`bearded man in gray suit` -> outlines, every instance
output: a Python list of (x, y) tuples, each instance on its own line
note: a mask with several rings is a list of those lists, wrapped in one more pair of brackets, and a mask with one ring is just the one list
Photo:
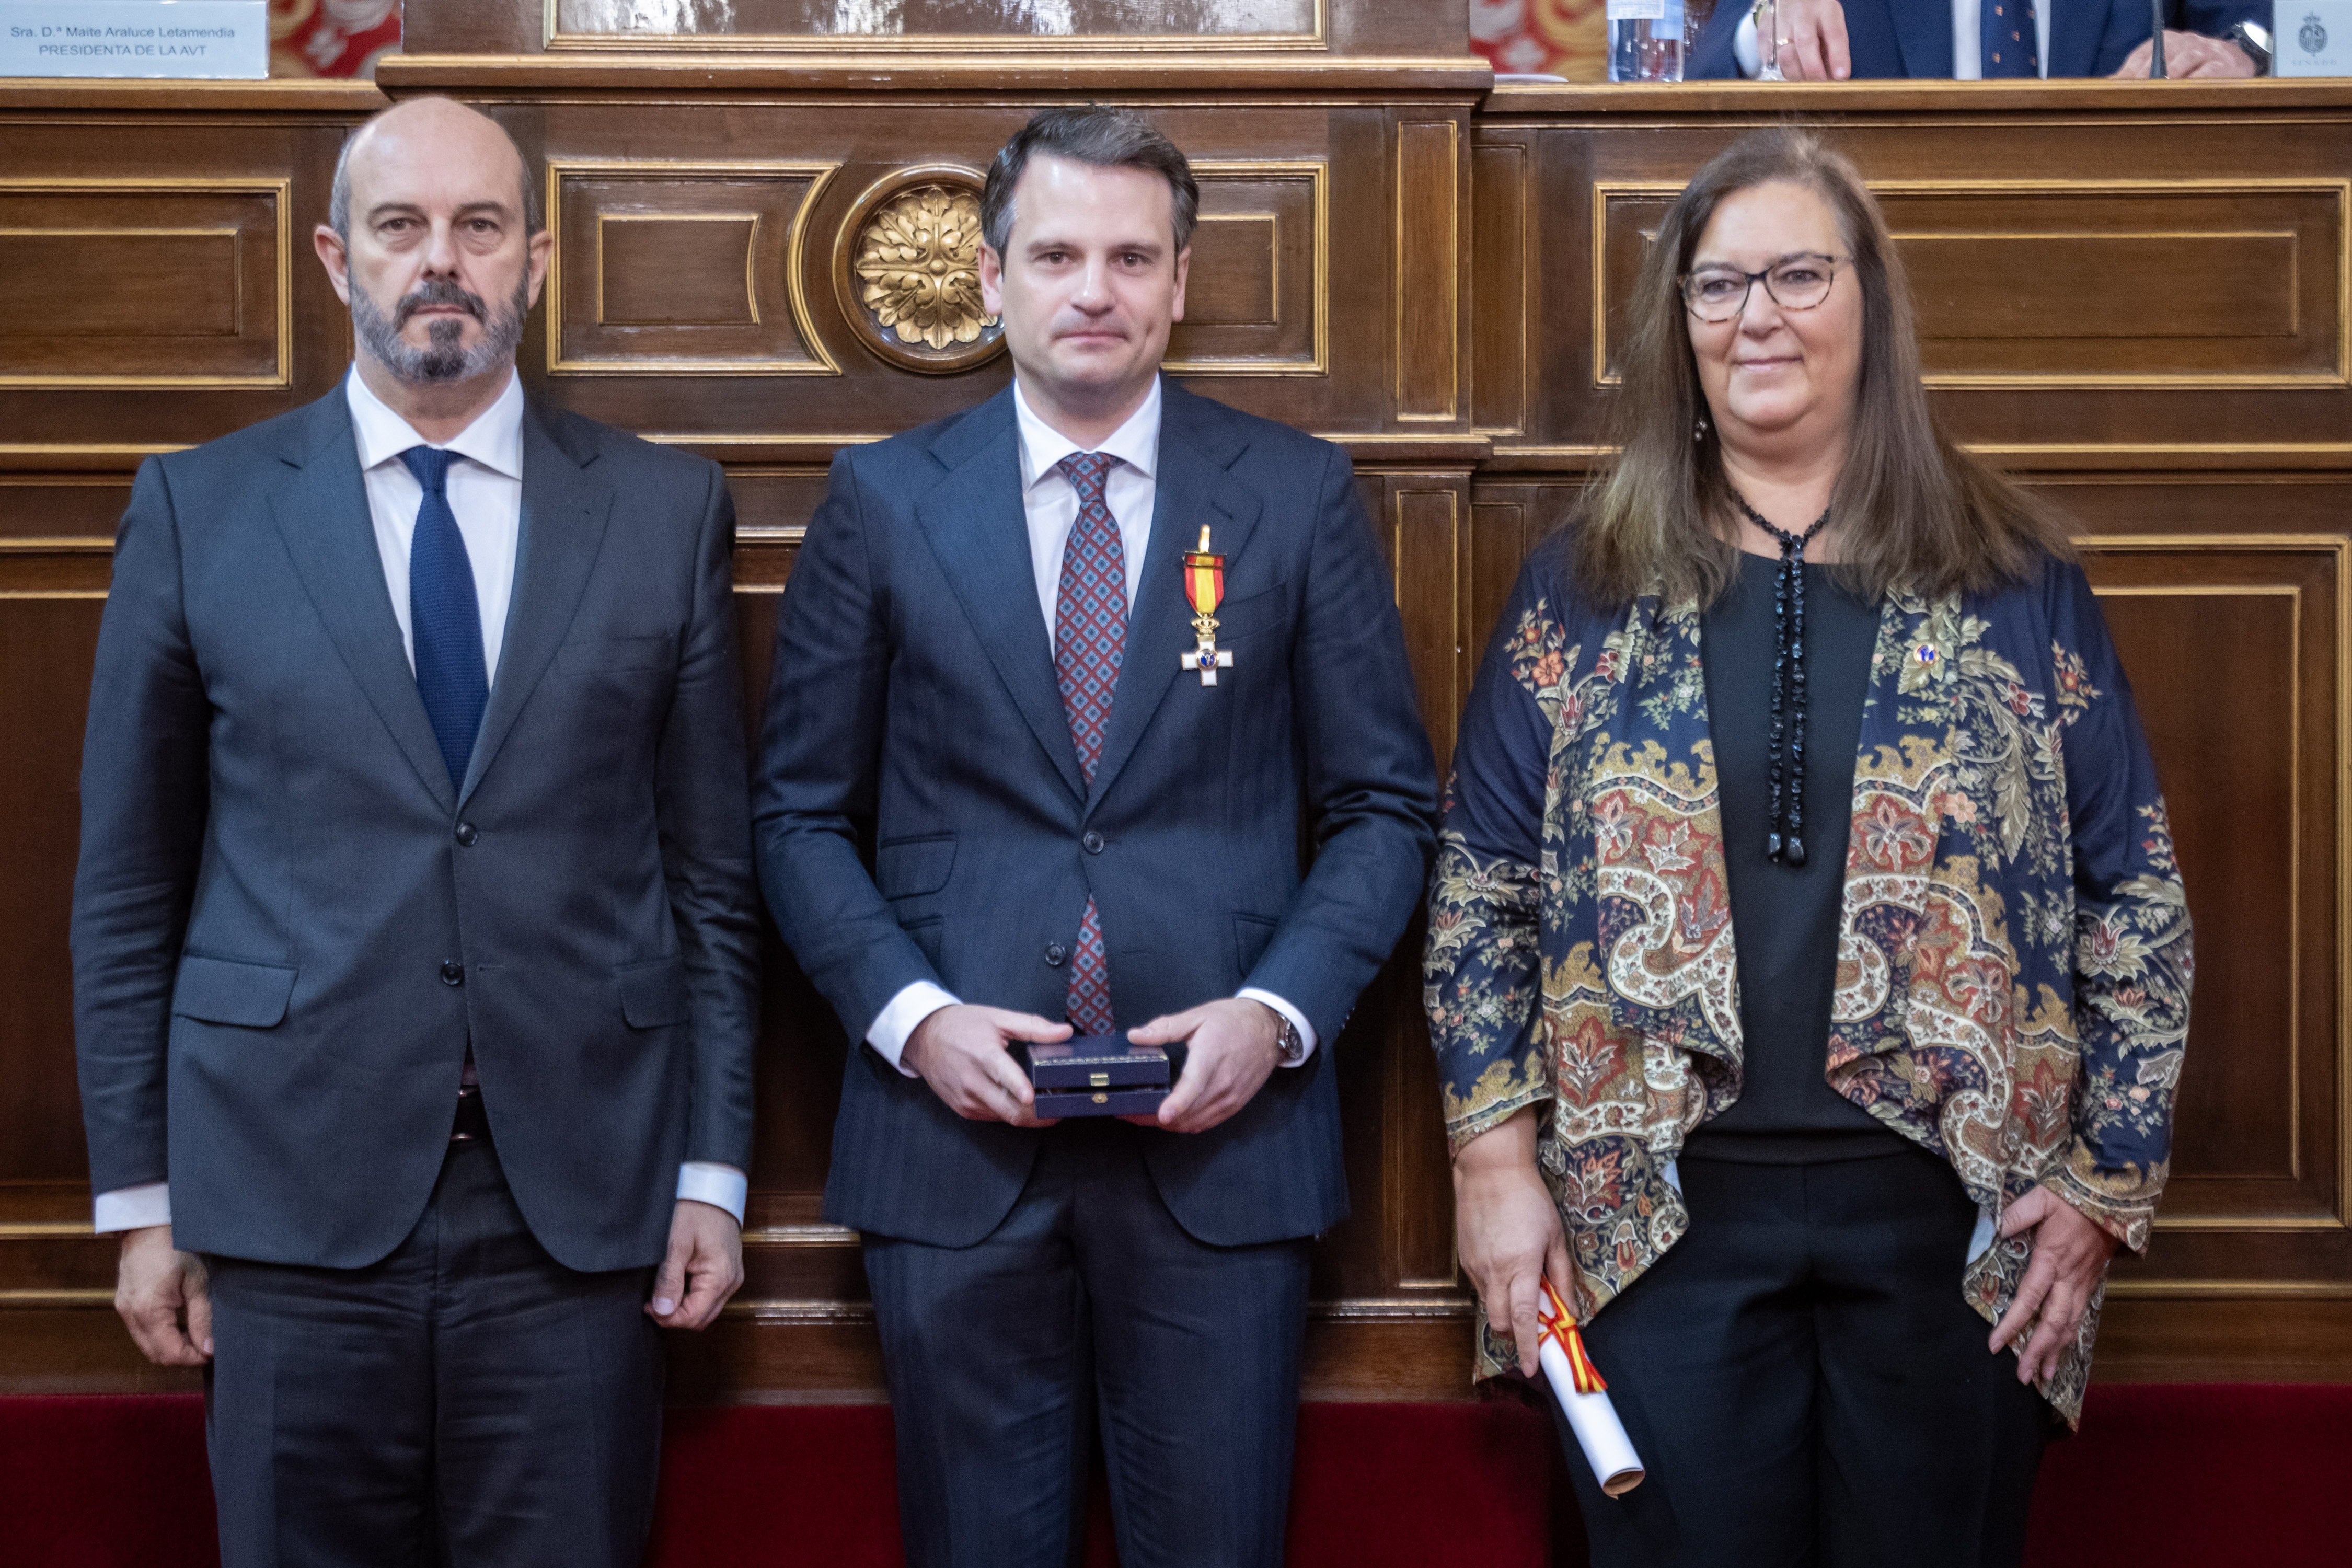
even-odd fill
[(206, 1366), (208, 1436), (226, 1564), (622, 1564), (637, 1561), (652, 1511), (662, 1380), (659, 1325), (701, 1328), (740, 1280), (739, 1227), (751, 1138), (757, 935), (729, 562), (733, 510), (716, 467), (524, 399), (513, 357), (551, 253), (527, 163), (496, 123), (445, 100), (420, 100), (379, 114), (348, 143), (316, 248), (352, 313), (359, 359), (345, 383), (316, 404), (142, 468), (120, 532), (91, 692), (73, 931), (78, 1045), (99, 1230), (123, 1233), (117, 1304), (140, 1348), (159, 1363)]

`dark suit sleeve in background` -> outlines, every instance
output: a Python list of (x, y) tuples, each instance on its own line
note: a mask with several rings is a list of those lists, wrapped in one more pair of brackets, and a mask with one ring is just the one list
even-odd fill
[(834, 1006), (852, 1041), (861, 1038), (889, 1001), (908, 984), (938, 978), (919, 947), (899, 928), (859, 856), (859, 837), (876, 813), (886, 722), (888, 652), (886, 609), (874, 594), (871, 551), (852, 454), (845, 451), (833, 463), (828, 494), (809, 525), (784, 595), (767, 700), (753, 815), (761, 881), (771, 913), (803, 970)]
[(1316, 841), (1314, 863), (1246, 984), (1282, 997), (1305, 1014), (1324, 1043), (1333, 1039), (1363, 988), (1389, 958), (1423, 890), (1434, 845), (1437, 793), (1433, 757), (1419, 713), (1391, 573), (1380, 554), (1345, 453), (1332, 447), (1323, 479), (1293, 656), (1293, 700), (1304, 792)]
[(754, 1115), (752, 1079), (758, 1020), (759, 934), (747, 810), (746, 743), (730, 564), (736, 517), (722, 472), (711, 464), (703, 520), (697, 536), (692, 618), (658, 754), (656, 799), (663, 864), (692, 999), (692, 1080), (687, 1158), (748, 1168)]
[(182, 613), (180, 540), (169, 485), (159, 458), (142, 466), (117, 537), (110, 594), (98, 643), (80, 781), (82, 824), (71, 923), (79, 1077), (95, 1193), (166, 1180), (166, 1048), (174, 973), (200, 862), (207, 805), (209, 706)]

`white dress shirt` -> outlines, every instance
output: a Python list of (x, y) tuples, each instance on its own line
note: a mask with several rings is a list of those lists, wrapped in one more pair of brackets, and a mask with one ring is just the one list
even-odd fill
[[(1055, 635), (1063, 556), (1079, 510), (1077, 493), (1058, 467), (1065, 457), (1087, 450), (1052, 426), (1032, 409), (1016, 378), (1013, 392), (1023, 495), (1035, 586), (1050, 644)], [(1116, 458), (1105, 480), (1106, 502), (1120, 532), (1129, 612), (1137, 600), (1153, 520), (1162, 403), (1160, 383), (1156, 376), (1142, 405), (1095, 450)], [(900, 1060), (906, 1041), (924, 1018), (961, 999), (931, 981), (917, 981), (901, 989), (878, 1014), (865, 1037), (877, 1051), (906, 1076), (919, 1077)], [(1318, 1036), (1305, 1016), (1286, 1000), (1262, 989), (1244, 987), (1237, 994), (1271, 1007), (1294, 1026), (1305, 1047), (1296, 1067), (1313, 1055)]]
[[(1952, 0), (1953, 53), (1953, 80), (1982, 79), (1981, 38), (1981, 0)], [(1761, 68), (1753, 9), (1740, 21), (1734, 43), (1735, 58), (1743, 75), (1753, 79)], [(2037, 31), (2037, 58), (2042, 79), (2049, 76), (2049, 46), (2052, 7), (2063, 0), (2039, 0), (2034, 8)], [(2022, 4), (2022, 0), (1996, 0), (2002, 4)]]
[[(487, 671), (494, 687), (512, 596), (522, 506), (522, 421), (525, 406), (519, 376), (512, 374), (496, 401), (445, 447), (467, 460), (450, 464), (444, 487), (474, 574)], [(344, 385), (386, 588), (413, 672), (415, 655), (410, 610), (409, 554), (424, 490), (399, 455), (427, 441), (366, 387), (354, 365)], [(168, 1183), (159, 1182), (98, 1194), (94, 1204), (94, 1230), (105, 1233), (170, 1223)], [(746, 1173), (718, 1163), (688, 1162), (681, 1165), (676, 1196), (712, 1204), (742, 1220), (748, 1186)]]

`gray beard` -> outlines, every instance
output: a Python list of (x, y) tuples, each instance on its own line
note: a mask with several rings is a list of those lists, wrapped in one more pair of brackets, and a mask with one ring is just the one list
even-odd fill
[[(401, 338), (402, 317), (386, 314), (364, 290), (354, 286), (350, 296), (354, 333), (361, 344), (401, 382), (415, 384), (439, 384), (467, 380), (488, 371), (511, 359), (522, 337), (529, 307), (529, 279), (525, 276), (504, 308), (477, 310), (483, 323), (483, 333), (469, 350), (459, 345), (464, 322), (444, 318), (429, 322), (427, 346), (415, 347)], [(480, 302), (467, 295), (467, 302), (478, 306)], [(445, 302), (446, 295), (430, 302)]]

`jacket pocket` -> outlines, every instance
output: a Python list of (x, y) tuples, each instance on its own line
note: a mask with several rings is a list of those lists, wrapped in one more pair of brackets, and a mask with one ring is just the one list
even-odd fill
[(690, 1001), (682, 958), (667, 958), (619, 966), (615, 971), (624, 1018), (630, 1026), (644, 1029), (687, 1023), (690, 1016)]
[(937, 892), (948, 883), (958, 845), (954, 835), (933, 835), (887, 841), (877, 847), (876, 865), (876, 885), (886, 899), (897, 900)]
[(274, 1027), (285, 1019), (298, 970), (292, 967), (192, 955), (184, 955), (179, 966), (172, 1004), (173, 1014), (202, 1022), (257, 1028)]
[(570, 674), (667, 668), (675, 640), (674, 633), (663, 633), (650, 636), (593, 637), (560, 645), (556, 657), (557, 668)]

